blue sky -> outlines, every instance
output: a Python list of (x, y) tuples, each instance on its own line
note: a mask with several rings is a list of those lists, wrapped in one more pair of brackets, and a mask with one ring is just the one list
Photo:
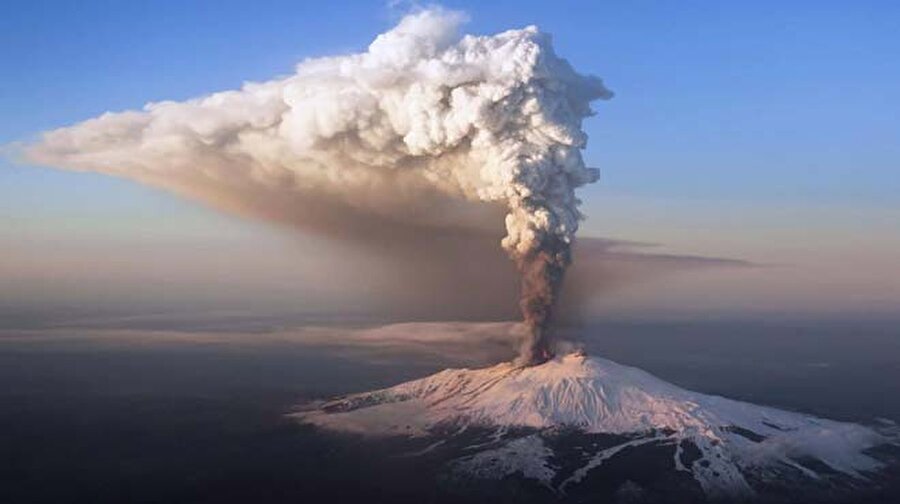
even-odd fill
[[(601, 75), (616, 94), (585, 127), (592, 138), (585, 158), (603, 171), (602, 183), (584, 190), (589, 233), (664, 243), (677, 251), (735, 256), (763, 262), (797, 262), (807, 253), (810, 240), (831, 259), (829, 272), (847, 255), (847, 241), (871, 243), (880, 270), (889, 265), (900, 212), (900, 106), (895, 94), (900, 85), (900, 4), (893, 2), (444, 2), (444, 6), (469, 12), (468, 33), (491, 33), (534, 23), (554, 35), (555, 49), (581, 71)], [(148, 101), (186, 98), (288, 73), (304, 57), (359, 51), (400, 17), (403, 9), (378, 2), (258, 2), (96, 1), (64, 2), (6, 0), (0, 10), (0, 142), (26, 141), (45, 129), (66, 125), (110, 111), (138, 108)], [(123, 240), (245, 238), (256, 231), (173, 197), (129, 182), (100, 176), (26, 167), (0, 161), (0, 240), (23, 242), (38, 236), (66, 241), (97, 235)], [(857, 254), (846, 260), (850, 265), (866, 259)]]
[[(697, 198), (734, 198), (891, 204), (900, 185), (899, 106), (893, 95), (900, 80), (900, 7), (890, 2), (683, 2), (560, 2), (510, 2), (445, 3), (448, 7), (465, 9), (472, 17), (468, 30), (483, 34), (534, 23), (555, 36), (556, 49), (578, 68), (602, 76), (617, 93), (616, 100), (600, 106), (600, 116), (587, 127), (593, 138), (588, 157), (607, 170), (606, 188), (627, 193)], [(0, 140), (9, 142), (111, 110), (137, 108), (147, 101), (186, 98), (289, 72), (293, 64), (304, 57), (360, 50), (396, 19), (400, 12), (375, 2), (267, 2), (248, 10), (246, 2), (10, 2), (4, 2), (0, 40), (0, 61), (8, 76), (0, 85)]]

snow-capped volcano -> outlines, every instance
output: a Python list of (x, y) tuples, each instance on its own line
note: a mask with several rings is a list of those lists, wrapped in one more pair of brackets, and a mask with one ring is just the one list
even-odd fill
[[(514, 474), (538, 480), (556, 492), (564, 492), (621, 451), (647, 445), (671, 445), (672, 470), (690, 474), (708, 495), (750, 494), (759, 481), (778, 478), (862, 480), (879, 469), (881, 462), (865, 452), (888, 441), (884, 435), (861, 425), (838, 422), (685, 390), (638, 369), (577, 353), (558, 357), (538, 366), (522, 367), (506, 363), (483, 369), (448, 369), (428, 377), (381, 390), (344, 397), (297, 414), (301, 421), (334, 430), (382, 436), (445, 436), (478, 427), (492, 432), (491, 441), (472, 446), (453, 463), (454, 468), (482, 477), (503, 477)], [(615, 435), (616, 441), (592, 452), (581, 450), (580, 462), (565, 475), (559, 474), (560, 465), (547, 438), (562, 429), (581, 433)]]

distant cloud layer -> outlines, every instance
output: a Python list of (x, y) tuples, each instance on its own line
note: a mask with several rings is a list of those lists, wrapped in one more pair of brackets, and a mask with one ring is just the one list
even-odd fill
[(419, 322), (356, 327), (340, 326), (303, 326), (254, 332), (233, 331), (229, 332), (197, 330), (157, 330), (122, 328), (69, 328), (30, 330), (0, 330), (0, 349), (5, 345), (36, 345), (42, 348), (51, 348), (55, 345), (88, 345), (102, 347), (138, 347), (156, 348), (170, 346), (223, 346), (256, 347), (270, 345), (303, 345), (317, 347), (339, 353), (351, 353), (376, 360), (381, 356), (413, 355), (481, 364), (509, 358), (526, 330), (521, 323), (505, 322), (472, 323), (468, 322)]

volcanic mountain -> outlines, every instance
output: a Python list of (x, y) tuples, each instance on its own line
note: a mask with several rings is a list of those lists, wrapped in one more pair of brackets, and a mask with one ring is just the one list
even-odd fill
[(449, 471), (482, 479), (524, 478), (535, 481), (560, 497), (574, 491), (620, 457), (645, 451), (668, 460), (653, 462), (671, 474), (662, 478), (672, 484), (694, 486), (697, 494), (709, 498), (754, 496), (757, 491), (780, 485), (836, 488), (862, 486), (885, 465), (876, 448), (892, 443), (888, 433), (861, 425), (833, 421), (685, 390), (641, 370), (575, 352), (529, 368), (506, 363), (483, 369), (451, 369), (386, 389), (347, 396), (307, 407), (295, 416), (303, 422), (330, 430), (364, 435), (430, 439), (429, 451), (452, 444), (454, 439), (462, 439), (448, 464)]

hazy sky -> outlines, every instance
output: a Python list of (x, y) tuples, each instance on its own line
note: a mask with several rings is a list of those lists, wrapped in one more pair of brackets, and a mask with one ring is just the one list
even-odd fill
[[(894, 94), (900, 85), (900, 10), (895, 2), (516, 2), (443, 2), (446, 7), (465, 10), (472, 17), (465, 32), (490, 33), (533, 24), (554, 35), (555, 49), (581, 72), (599, 75), (616, 94), (584, 127), (591, 136), (585, 159), (602, 170), (602, 180), (580, 192), (589, 218), (581, 234), (659, 244), (653, 252), (744, 259), (759, 267), (688, 271), (606, 292), (591, 303), (590, 313), (661, 315), (897, 315), (900, 311), (900, 106)], [(163, 310), (173, 307), (224, 308), (357, 306), (392, 279), (359, 279), (367, 259), (336, 245), (218, 213), (147, 187), (98, 175), (20, 166), (0, 159), (0, 306), (6, 312), (52, 308)], [(404, 12), (380, 2), (265, 2), (251, 7), (245, 2), (54, 2), (10, 0), (0, 10), (0, 144), (32, 139), (40, 132), (113, 111), (139, 108), (148, 101), (179, 100), (289, 73), (302, 58), (360, 51)], [(366, 283), (351, 297), (354, 282)]]

